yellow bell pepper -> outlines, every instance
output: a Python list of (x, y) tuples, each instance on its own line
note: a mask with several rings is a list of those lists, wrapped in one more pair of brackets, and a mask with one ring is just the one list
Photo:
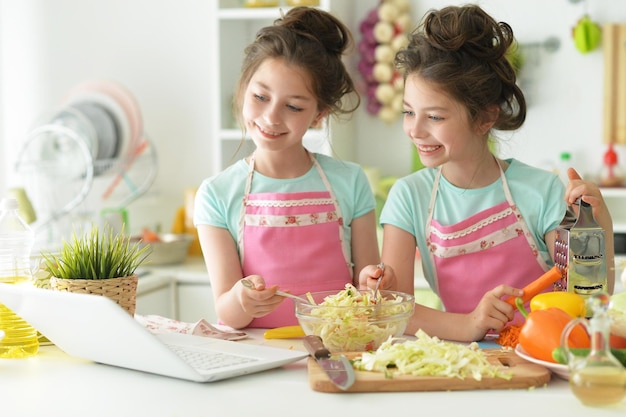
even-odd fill
[(584, 317), (586, 310), (585, 301), (583, 297), (574, 293), (562, 291), (553, 291), (551, 292), (541, 293), (532, 298), (530, 302), (530, 307), (531, 311), (544, 310), (553, 307), (559, 308), (564, 311), (573, 318)]

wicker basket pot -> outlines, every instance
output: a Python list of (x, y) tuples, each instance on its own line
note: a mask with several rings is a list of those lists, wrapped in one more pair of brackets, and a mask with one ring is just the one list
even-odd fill
[(66, 279), (54, 277), (50, 277), (50, 288), (57, 291), (61, 291), (100, 295), (110, 298), (123, 308), (132, 316), (134, 316), (136, 305), (136, 295), (138, 279), (137, 274), (127, 277), (103, 279), (99, 280), (85, 279)]

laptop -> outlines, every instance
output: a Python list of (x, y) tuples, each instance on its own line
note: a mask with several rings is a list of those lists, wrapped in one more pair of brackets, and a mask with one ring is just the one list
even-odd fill
[[(5, 305), (33, 326), (53, 343), (69, 355), (103, 364), (197, 382), (211, 382), (275, 368), (300, 360), (308, 356), (306, 352), (177, 333), (153, 334), (112, 300), (104, 296), (56, 291), (21, 285), (0, 284), (0, 303)], [(203, 364), (198, 367), (190, 365), (189, 358), (202, 360)]]

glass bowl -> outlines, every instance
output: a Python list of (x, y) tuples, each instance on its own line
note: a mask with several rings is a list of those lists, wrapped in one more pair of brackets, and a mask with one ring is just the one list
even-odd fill
[(391, 336), (398, 337), (403, 335), (409, 319), (413, 313), (415, 300), (413, 295), (385, 290), (380, 291), (380, 302), (375, 304), (372, 299), (373, 291), (358, 291), (353, 287), (339, 292), (332, 291), (311, 292), (300, 296), (313, 301), (307, 302), (295, 300), (295, 314), (303, 330), (306, 335), (316, 335), (321, 337), (326, 347), (332, 352), (359, 352), (375, 350)]

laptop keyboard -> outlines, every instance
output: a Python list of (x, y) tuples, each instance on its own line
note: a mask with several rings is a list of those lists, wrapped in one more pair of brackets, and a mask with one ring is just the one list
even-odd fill
[(257, 358), (234, 355), (216, 351), (214, 352), (203, 351), (192, 349), (188, 347), (173, 345), (169, 345), (167, 346), (194, 368), (196, 369), (205, 371), (235, 365), (253, 362), (257, 361)]

